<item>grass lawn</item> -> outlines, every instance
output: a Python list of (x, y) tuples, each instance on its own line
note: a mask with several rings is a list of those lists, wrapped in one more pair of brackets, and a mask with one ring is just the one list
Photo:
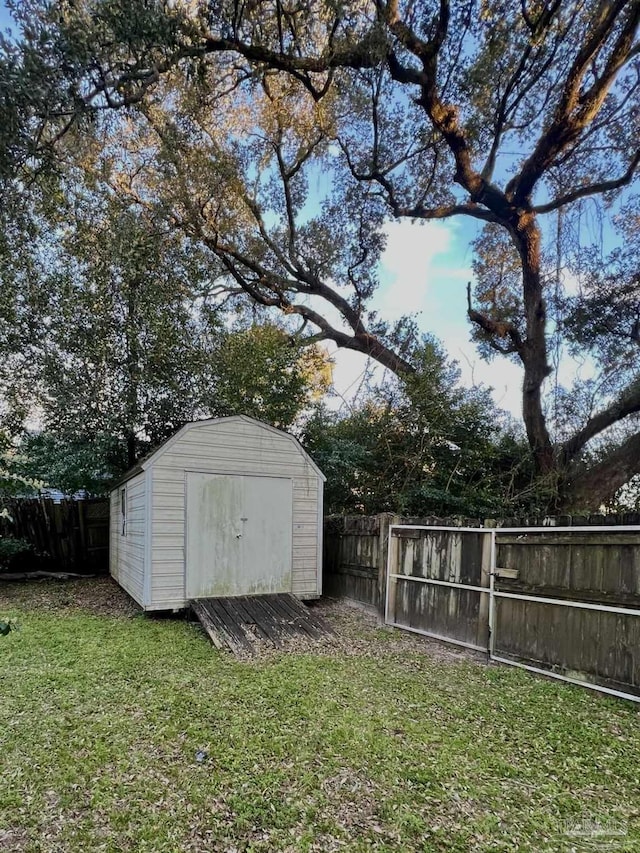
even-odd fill
[[(143, 617), (110, 580), (0, 585), (0, 615), (18, 618), (21, 629), (0, 640), (0, 850), (67, 853), (168, 851), (501, 851), (640, 850), (640, 718), (637, 706), (507, 668), (488, 667), (480, 660), (409, 635), (377, 629), (371, 620), (342, 606), (322, 606), (341, 638), (331, 647), (264, 655), (247, 663), (215, 650), (197, 627), (181, 620)], [(577, 838), (571, 830), (596, 824), (622, 834)]]

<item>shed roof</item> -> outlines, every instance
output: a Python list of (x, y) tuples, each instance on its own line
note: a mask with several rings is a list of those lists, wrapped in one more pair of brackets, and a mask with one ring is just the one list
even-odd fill
[(243, 421), (284, 437), (291, 441), (298, 452), (306, 458), (316, 473), (326, 482), (326, 477), (314, 461), (295, 437), (284, 431), (245, 415), (236, 415), (232, 416), (197, 420), (185, 424), (171, 436), (140, 460), (117, 480), (112, 487), (112, 491), (144, 471), (166, 452), (166, 450), (176, 442), (190, 430), (206, 425), (211, 425), (226, 422)]

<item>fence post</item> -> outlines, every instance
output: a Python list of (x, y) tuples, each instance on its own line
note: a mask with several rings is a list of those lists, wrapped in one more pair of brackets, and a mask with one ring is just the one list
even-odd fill
[(386, 572), (388, 547), (389, 527), (393, 520), (394, 516), (390, 513), (382, 513), (378, 516), (379, 522), (378, 563), (378, 572), (376, 588), (377, 606), (379, 620), (384, 621), (385, 606), (386, 598)]
[(381, 556), (379, 577), (382, 576), (382, 588), (383, 594), (380, 600), (380, 611), (382, 622), (387, 623), (387, 610), (392, 622), (395, 621), (395, 603), (396, 581), (390, 578), (387, 585), (388, 575), (398, 573), (399, 539), (390, 536), (389, 528), (393, 524), (402, 524), (402, 516), (386, 514), (385, 523), (385, 532), (384, 541), (382, 537), (382, 518), (381, 522), (381, 546), (380, 550)]
[[(486, 647), (488, 652), (490, 641), (490, 595), (481, 592), (479, 605), (477, 645)], [(491, 585), (492, 558), (493, 552), (491, 535), (483, 534), (480, 586), (489, 589)], [(493, 519), (485, 519), (482, 529), (493, 528), (497, 527), (497, 522)]]

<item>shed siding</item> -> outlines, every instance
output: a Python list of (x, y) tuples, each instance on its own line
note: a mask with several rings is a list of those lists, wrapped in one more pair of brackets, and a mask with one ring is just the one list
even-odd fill
[[(110, 506), (110, 571), (115, 580), (140, 604), (144, 607), (144, 583), (146, 512), (146, 474), (142, 472), (111, 493)], [(121, 534), (121, 519), (120, 494), (122, 488), (126, 489), (126, 535)]]
[(183, 607), (185, 579), (184, 547), (185, 543), (185, 471), (289, 477), (293, 482), (293, 545), (292, 592), (299, 597), (315, 597), (318, 589), (318, 475), (310, 463), (289, 438), (255, 424), (237, 420), (202, 425), (192, 428), (170, 446), (153, 464), (153, 488), (151, 559), (153, 568), (150, 606), (154, 608)]

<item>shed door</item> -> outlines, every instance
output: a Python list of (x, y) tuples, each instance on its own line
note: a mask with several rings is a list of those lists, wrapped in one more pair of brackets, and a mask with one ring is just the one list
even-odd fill
[(292, 537), (292, 480), (281, 478), (187, 473), (186, 525), (186, 598), (210, 597), (291, 591)]

